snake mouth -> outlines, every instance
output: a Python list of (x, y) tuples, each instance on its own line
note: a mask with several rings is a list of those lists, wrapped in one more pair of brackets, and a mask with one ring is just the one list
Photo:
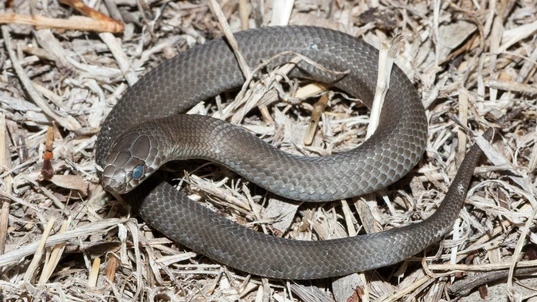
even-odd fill
[(132, 188), (130, 190), (126, 178), (126, 172), (122, 169), (118, 169), (114, 166), (108, 165), (103, 172), (102, 180), (102, 184), (105, 190), (111, 192), (111, 193), (124, 194), (128, 193)]
[(103, 178), (102, 184), (104, 189), (109, 192), (111, 193), (124, 194), (128, 193), (128, 189), (126, 183), (109, 178)]
[(126, 190), (126, 186), (123, 184), (108, 184), (103, 186), (106, 191), (113, 193), (124, 194), (128, 193)]

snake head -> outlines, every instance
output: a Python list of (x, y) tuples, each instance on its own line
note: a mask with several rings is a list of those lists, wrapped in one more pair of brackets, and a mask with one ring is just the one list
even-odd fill
[(130, 133), (120, 136), (113, 144), (106, 159), (102, 177), (102, 184), (105, 190), (113, 193), (124, 194), (128, 193), (142, 182), (161, 166), (161, 159), (157, 156), (158, 146), (151, 140), (149, 136), (134, 132)]

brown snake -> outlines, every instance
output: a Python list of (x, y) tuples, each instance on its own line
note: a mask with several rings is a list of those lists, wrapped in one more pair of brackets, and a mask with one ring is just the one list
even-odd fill
[[(225, 40), (219, 39), (192, 48), (165, 62), (148, 73), (121, 98), (102, 126), (96, 148), (97, 163), (104, 168), (101, 178), (106, 189), (124, 196), (147, 223), (168, 237), (219, 262), (252, 274), (282, 279), (313, 279), (338, 276), (394, 264), (418, 253), (441, 238), (451, 227), (462, 206), (473, 170), (481, 154), (479, 147), (472, 147), (461, 166), (444, 200), (433, 215), (422, 222), (378, 233), (325, 241), (299, 241), (270, 236), (241, 226), (232, 222), (189, 199), (166, 182), (151, 174), (169, 160), (199, 158), (220, 163), (267, 190), (290, 199), (314, 202), (324, 202), (357, 196), (384, 188), (402, 177), (413, 168), (422, 155), (427, 140), (427, 122), (422, 103), (413, 85), (400, 69), (394, 68), (377, 130), (371, 138), (356, 148), (346, 152), (324, 157), (302, 157), (283, 152), (262, 141), (244, 129), (210, 117), (180, 114), (199, 102), (243, 85), (244, 79), (233, 53)], [(362, 100), (369, 107), (373, 98), (377, 77), (378, 51), (361, 40), (340, 32), (314, 27), (288, 27), (266, 28), (236, 33), (240, 50), (251, 67), (284, 51), (299, 53), (332, 70), (350, 72), (341, 78), (335, 79), (332, 75), (301, 61), (290, 76), (332, 83), (338, 88)], [(291, 59), (289, 55), (280, 58), (274, 65)]]

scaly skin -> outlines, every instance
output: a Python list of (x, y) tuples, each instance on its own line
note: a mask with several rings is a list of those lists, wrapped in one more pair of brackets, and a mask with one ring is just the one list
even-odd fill
[[(353, 150), (326, 157), (311, 158), (287, 154), (265, 143), (241, 128), (209, 117), (179, 114), (201, 101), (242, 85), (244, 79), (231, 50), (223, 40), (215, 40), (182, 53), (151, 71), (127, 91), (111, 112), (103, 125), (97, 143), (97, 163), (105, 168), (101, 179), (106, 189), (124, 196), (150, 225), (172, 239), (219, 262), (256, 275), (286, 279), (314, 279), (338, 276), (397, 263), (419, 252), (442, 237), (452, 225), (462, 206), (473, 170), (481, 152), (474, 146), (464, 161), (445, 199), (435, 214), (423, 222), (375, 234), (325, 241), (297, 241), (265, 235), (235, 224), (189, 199), (167, 183), (149, 175), (167, 160), (197, 158), (208, 159), (222, 164), (270, 191), (290, 199), (319, 202), (341, 199), (372, 192), (391, 184), (409, 172), (421, 157), (426, 144), (427, 122), (421, 100), (412, 84), (399, 68), (393, 69), (378, 129), (370, 139)], [(328, 82), (371, 105), (377, 78), (378, 51), (361, 40), (342, 33), (322, 28), (297, 26), (289, 27), (265, 28), (237, 33), (236, 37), (241, 51), (251, 67), (281, 52), (290, 50), (304, 55), (332, 70), (349, 71), (348, 75), (337, 79), (303, 62), (294, 70), (292, 75)], [(139, 164), (145, 173), (138, 179), (131, 174)], [(288, 56), (281, 58), (280, 62), (289, 60)]]

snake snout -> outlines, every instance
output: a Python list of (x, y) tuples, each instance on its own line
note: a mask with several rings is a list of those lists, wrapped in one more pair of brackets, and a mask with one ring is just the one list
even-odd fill
[(135, 133), (129, 133), (118, 138), (111, 148), (109, 153), (105, 160), (105, 165), (102, 177), (102, 186), (109, 192), (121, 194), (126, 194), (136, 187), (155, 171), (150, 166), (152, 163), (150, 154), (151, 146), (150, 139), (146, 136)]
[[(102, 184), (105, 190), (114, 193), (123, 194), (127, 193), (126, 191), (127, 183), (123, 179), (125, 174), (123, 170), (115, 170), (112, 166), (107, 166), (103, 173), (102, 180)], [(120, 175), (123, 174), (123, 176)]]

